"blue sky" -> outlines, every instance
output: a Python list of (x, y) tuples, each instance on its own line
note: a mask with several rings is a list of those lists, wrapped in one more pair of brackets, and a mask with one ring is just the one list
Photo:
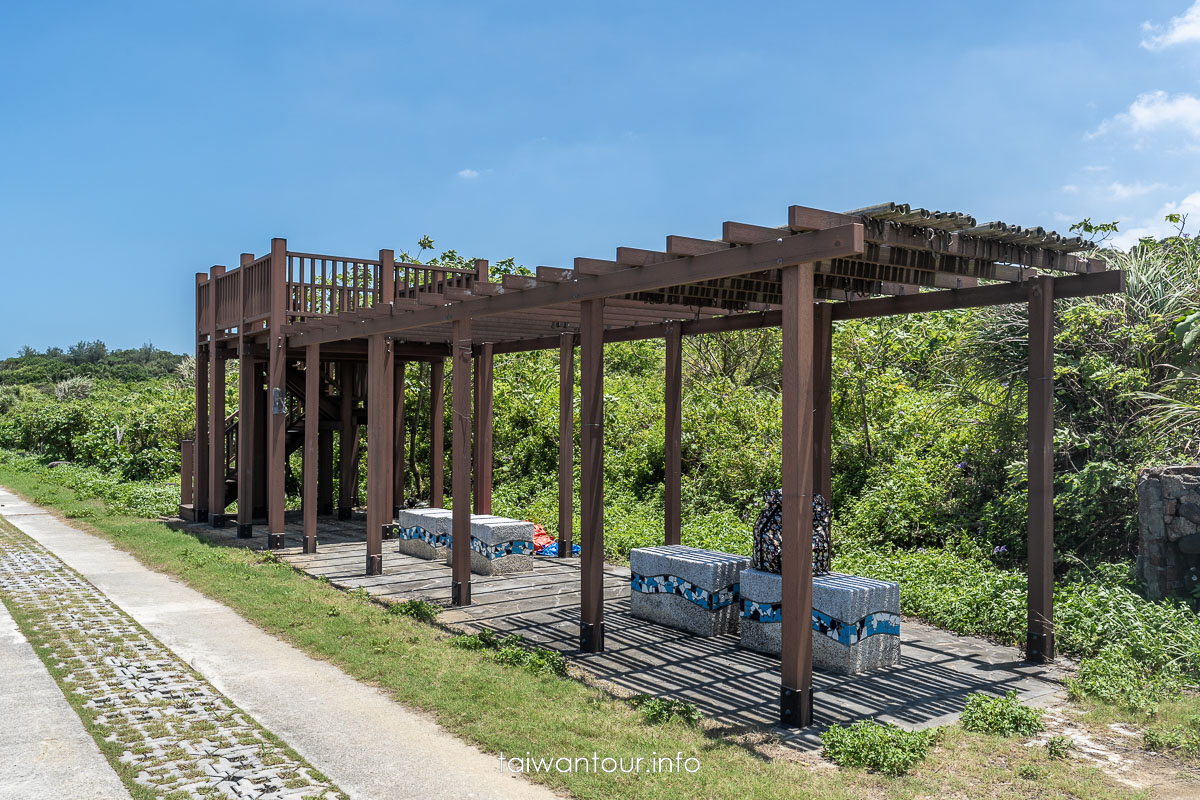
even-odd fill
[(1200, 0), (1121, 2), (728, 3), (316, 2), (64, 3), (4, 3), (0, 26), (0, 355), (98, 337), (120, 348), (149, 342), (178, 351), (190, 348), (193, 272), (267, 250), (271, 236), (285, 236), (294, 249), (367, 257), (382, 248), (409, 249), (423, 233), (469, 256), (568, 267), (575, 256), (609, 257), (618, 244), (660, 249), (667, 233), (714, 238), (727, 218), (777, 226), (792, 203), (842, 210), (892, 200), (1061, 230), (1083, 217), (1121, 220), (1125, 241), (1164, 230), (1163, 213), (1189, 209), (1200, 226)]

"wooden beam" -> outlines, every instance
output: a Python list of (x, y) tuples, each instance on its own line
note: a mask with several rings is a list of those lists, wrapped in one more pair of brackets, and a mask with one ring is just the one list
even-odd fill
[(671, 286), (737, 276), (766, 269), (860, 254), (865, 248), (861, 223), (836, 228), (784, 237), (780, 240), (741, 247), (735, 247), (699, 256), (678, 258), (659, 264), (596, 276), (584, 276), (573, 282), (551, 284), (492, 297), (484, 297), (438, 308), (432, 308), (364, 321), (353, 326), (339, 325), (335, 328), (295, 334), (295, 345), (346, 338), (351, 333), (360, 336), (375, 332), (408, 330), (462, 318), (474, 319), (515, 311), (529, 311), (543, 307), (653, 290)]
[(476, 431), (474, 456), (475, 474), (474, 506), (477, 514), (492, 514), (493, 464), (493, 344), (484, 342), (480, 355), (476, 359), (475, 385), (477, 389), (475, 410), (476, 418)]
[(268, 345), (269, 349), (267, 415), (267, 480), (268, 548), (276, 548), (285, 546), (286, 460), (286, 374), (287, 370), (286, 343), (283, 328), (287, 321), (287, 244), (285, 239), (273, 238), (271, 245), (270, 307), (271, 311)]
[(784, 304), (782, 325), (783, 359), (782, 401), (783, 405), (782, 454), (783, 507), (782, 512), (782, 630), (780, 723), (787, 726), (806, 727), (812, 724), (813, 710), (812, 670), (812, 548), (811, 543), (812, 505), (812, 414), (813, 392), (812, 368), (813, 296), (813, 269), (811, 263), (784, 268), (783, 273)]
[(1053, 451), (1054, 421), (1053, 417), (1054, 335), (1053, 305), (1055, 284), (1053, 279), (1040, 277), (1029, 284), (1028, 470), (1028, 630), (1026, 660), (1033, 663), (1042, 663), (1054, 657), (1053, 589), (1054, 567), (1054, 455)]
[(305, 367), (304, 426), (304, 442), (302, 484), (303, 552), (308, 554), (317, 553), (318, 467), (319, 456), (318, 447), (320, 416), (320, 345), (311, 345), (307, 347)]
[(442, 508), (444, 491), (444, 361), (439, 360), (431, 362), (430, 375), (430, 402), (431, 413), (430, 436), (430, 507)]
[(700, 239), (673, 235), (668, 235), (666, 239), (666, 253), (675, 256), (694, 256), (729, 249), (730, 245), (725, 242)]
[(225, 439), (226, 404), (225, 399), (225, 359), (218, 353), (216, 340), (217, 322), (217, 278), (225, 273), (225, 266), (215, 266), (210, 269), (209, 288), (208, 317), (207, 325), (210, 334), (208, 363), (209, 373), (209, 405), (208, 478), (209, 498), (208, 505), (210, 518), (214, 527), (223, 523), (223, 516), (226, 504)]
[(339, 499), (338, 510), (338, 520), (351, 520), (352, 509), (358, 504), (358, 472), (357, 468), (359, 445), (359, 429), (356, 420), (356, 404), (355, 389), (357, 364), (341, 360), (336, 367), (339, 385), (340, 421)]
[(452, 576), (451, 603), (455, 606), (471, 605), (471, 585), (470, 566), (471, 544), (471, 377), (472, 369), (471, 324), (469, 318), (454, 321), (453, 328), (452, 398), (452, 495), (453, 499), (451, 556)]
[(832, 304), (818, 302), (814, 307), (813, 352), (813, 462), (814, 492), (821, 495), (832, 506), (832, 343), (833, 332), (832, 319)]
[(603, 581), (604, 543), (603, 405), (603, 299), (593, 299), (582, 303), (581, 342), (581, 411), (580, 424), (581, 458), (580, 468), (581, 532), (581, 603), (580, 650), (586, 654), (604, 651), (604, 615)]
[(679, 321), (666, 322), (665, 343), (665, 363), (664, 484), (664, 544), (669, 545), (681, 544), (681, 451), (682, 421), (682, 331)]
[(239, 346), (239, 371), (237, 457), (237, 483), (238, 489), (237, 538), (251, 538), (253, 534), (253, 512), (255, 499), (254, 458), (256, 435), (256, 389), (255, 380), (258, 373), (254, 360)]
[(558, 441), (558, 557), (571, 557), (573, 548), (574, 486), (574, 398), (574, 336), (568, 332), (559, 335), (559, 418)]
[(392, 433), (394, 357), (390, 349), (390, 339), (384, 334), (375, 334), (368, 339), (368, 352), (367, 411), (368, 417), (367, 470), (367, 538), (366, 575), (382, 575), (382, 526), (391, 521), (393, 483), (391, 474), (393, 438)]

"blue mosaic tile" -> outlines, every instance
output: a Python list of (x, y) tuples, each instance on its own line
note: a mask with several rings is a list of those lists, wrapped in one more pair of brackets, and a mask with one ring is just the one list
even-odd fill
[(740, 586), (737, 582), (715, 592), (705, 589), (676, 576), (670, 575), (645, 576), (635, 573), (631, 574), (631, 587), (635, 592), (673, 594), (683, 597), (698, 606), (710, 611), (715, 611), (738, 602), (740, 598)]
[[(814, 608), (812, 614), (812, 630), (846, 645), (852, 645), (869, 636), (877, 634), (900, 635), (900, 618), (898, 614), (883, 612), (875, 612), (854, 623), (847, 623), (836, 619)], [(776, 603), (759, 603), (748, 600), (742, 600), (742, 617), (751, 621), (766, 623), (779, 623), (782, 619), (781, 605)]]
[[(518, 540), (491, 546), (472, 536), (471, 541), (472, 550), (481, 554), (490, 560), (513, 554), (533, 554), (535, 546), (533, 541), (527, 540)], [(418, 526), (404, 527), (397, 524), (391, 526), (391, 531), (398, 539), (409, 540), (420, 540), (433, 547), (452, 547), (453, 538), (451, 534), (438, 534)]]

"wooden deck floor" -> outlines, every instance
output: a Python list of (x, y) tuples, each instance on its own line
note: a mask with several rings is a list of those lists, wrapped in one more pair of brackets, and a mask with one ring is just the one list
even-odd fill
[[(734, 729), (772, 727), (776, 720), (780, 680), (778, 659), (739, 649), (735, 635), (703, 639), (629, 616), (629, 569), (605, 565), (606, 652), (598, 654), (578, 654), (579, 559), (544, 558), (532, 572), (503, 576), (472, 576), (472, 606), (446, 609), (438, 620), (466, 628), (488, 627), (500, 632), (521, 634), (527, 641), (558, 650), (597, 677), (628, 690), (691, 701), (716, 721)], [(913, 729), (955, 721), (969, 693), (980, 691), (1000, 694), (1014, 688), (1024, 700), (1043, 704), (1062, 698), (1061, 667), (1026, 665), (1018, 649), (997, 645), (977, 637), (959, 636), (904, 618), (900, 665), (852, 677), (815, 672), (815, 727), (803, 731), (775, 730), (785, 743), (804, 748), (819, 745), (818, 732), (831, 723), (873, 718)], [(450, 568), (444, 564), (399, 554), (395, 542), (384, 541), (383, 575), (365, 577), (365, 527), (362, 521), (321, 520), (316, 555), (302, 554), (299, 519), (288, 515), (287, 548), (278, 551), (281, 558), (313, 575), (327, 577), (334, 585), (348, 589), (360, 587), (385, 600), (426, 599), (448, 606), (450, 599)], [(266, 534), (256, 528), (253, 540), (237, 540), (234, 527), (218, 529), (192, 523), (188, 529), (224, 544), (263, 548)]]

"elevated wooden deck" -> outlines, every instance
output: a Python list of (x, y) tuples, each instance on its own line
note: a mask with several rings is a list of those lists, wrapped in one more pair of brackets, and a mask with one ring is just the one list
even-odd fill
[[(815, 726), (800, 730), (777, 728), (780, 660), (737, 648), (737, 636), (702, 638), (634, 618), (629, 613), (629, 570), (606, 563), (604, 573), (605, 616), (608, 621), (605, 651), (586, 655), (577, 651), (580, 613), (579, 558), (539, 558), (533, 571), (516, 575), (472, 576), (472, 605), (446, 608), (439, 617), (440, 622), (471, 629), (485, 628), (521, 635), (529, 642), (563, 652), (574, 664), (623, 690), (690, 701), (730, 730), (772, 729), (785, 744), (802, 749), (819, 746), (819, 733), (831, 723), (873, 718), (913, 729), (955, 721), (969, 693), (1017, 691), (1025, 701), (1043, 705), (1063, 698), (1061, 666), (1027, 664), (1018, 648), (997, 645), (976, 637), (958, 636), (907, 618), (903, 621), (901, 662), (897, 667), (850, 677), (815, 671)], [(384, 601), (424, 599), (446, 606), (450, 602), (451, 568), (444, 563), (423, 560), (396, 552), (395, 542), (384, 542), (383, 574), (363, 575), (366, 547), (364, 522), (321, 520), (318, 552), (309, 556), (302, 552), (303, 529), (298, 515), (289, 514), (285, 546), (276, 552), (289, 563), (346, 590), (361, 587)], [(217, 529), (193, 523), (187, 527), (201, 536), (232, 546), (263, 547), (265, 536), (237, 540), (235, 527)]]

